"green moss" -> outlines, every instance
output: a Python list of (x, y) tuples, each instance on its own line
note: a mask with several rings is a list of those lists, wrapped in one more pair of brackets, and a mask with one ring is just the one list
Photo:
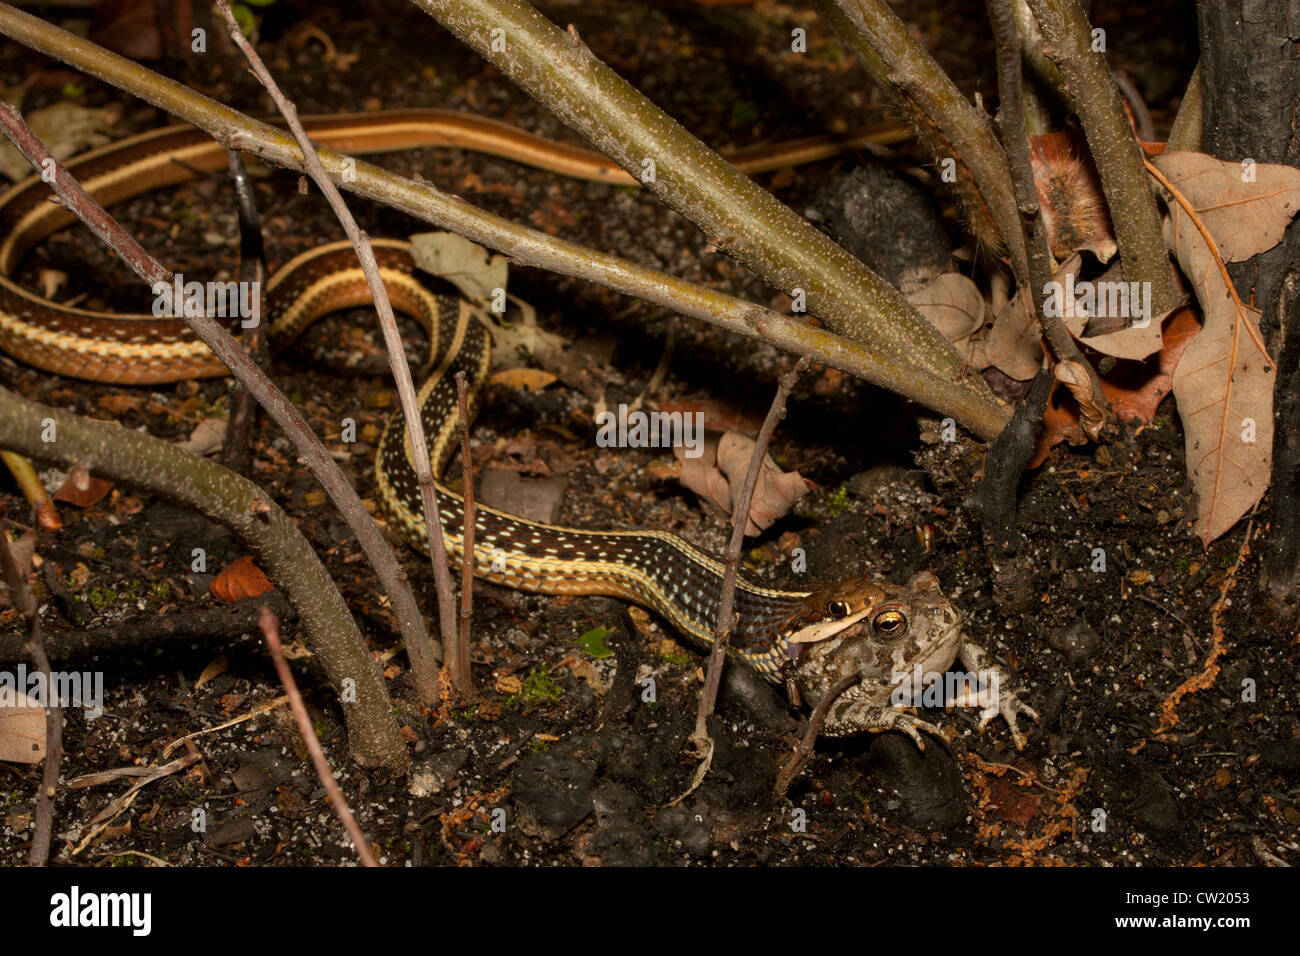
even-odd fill
[(848, 492), (846, 487), (842, 486), (826, 496), (825, 502), (828, 513), (832, 516), (837, 516), (843, 513), (849, 507)]
[(690, 658), (685, 653), (671, 652), (662, 654), (663, 659), (674, 666), (681, 667), (687, 666), (690, 662)]
[(120, 595), (114, 588), (92, 587), (86, 593), (87, 601), (97, 610), (102, 611), (110, 609), (118, 603)]
[(507, 698), (506, 705), (516, 709), (541, 703), (559, 701), (563, 696), (563, 690), (542, 668), (534, 668), (522, 681), (521, 691)]

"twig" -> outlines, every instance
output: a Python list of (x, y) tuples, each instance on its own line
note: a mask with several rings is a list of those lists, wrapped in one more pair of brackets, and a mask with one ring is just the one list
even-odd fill
[(71, 856), (77, 856), (109, 827), (115, 818), (130, 807), (144, 787), (173, 774), (186, 769), (202, 759), (200, 753), (191, 753), (163, 765), (152, 767), (149, 775), (140, 779), (96, 815), (91, 821), (89, 831), (71, 852)]
[(691, 786), (672, 805), (676, 804), (696, 790), (707, 774), (715, 748), (707, 728), (707, 720), (713, 714), (726, 655), (726, 644), (737, 621), (733, 613), (735, 584), (753, 497), (776, 426), (785, 417), (787, 398), (798, 378), (808, 365), (802, 358), (790, 372), (778, 378), (778, 387), (757, 437), (742, 487), (732, 514), (732, 533), (725, 560), (725, 567), (715, 627), (715, 638), (711, 651), (705, 684), (699, 700), (696, 722), (690, 742), (702, 759)]
[[(954, 347), (892, 286), (690, 134), (605, 64), (586, 46), (571, 25), (566, 32), (524, 0), (412, 0), (416, 5), (502, 72), (681, 214), (697, 224), (715, 245), (785, 292), (805, 289), (808, 309), (829, 327), (859, 342), (872, 342), (941, 377), (951, 377), (963, 361)], [(508, 38), (504, 46), (492, 42), (500, 34)]]
[[(323, 148), (318, 155), (335, 180), (356, 194), (387, 205), (502, 252), (518, 265), (545, 269), (589, 281), (696, 318), (745, 337), (761, 340), (880, 386), (952, 418), (985, 440), (997, 435), (1010, 412), (986, 390), (977, 376), (955, 380), (921, 370), (914, 362), (876, 345), (868, 346), (705, 287), (575, 243), (563, 241), (483, 211), (428, 184), (392, 174), (379, 167)], [(0, 3), (0, 32), (131, 93), (212, 134), (220, 143), (253, 154), (267, 163), (302, 171), (302, 155), (294, 140), (282, 130), (256, 120), (43, 21)]]
[[(296, 610), (278, 590), (230, 605), (200, 606), (186, 605), (181, 608), (155, 609), (115, 624), (86, 629), (51, 626), (45, 628), (47, 654), (53, 662), (63, 663), (86, 660), (99, 656), (117, 657), (168, 644), (211, 641), (223, 646), (256, 628), (259, 606), (268, 602), (282, 620), (296, 618)], [(17, 635), (0, 635), (0, 662), (21, 659), (23, 640)]]
[(803, 737), (788, 761), (784, 764), (779, 772), (774, 785), (774, 793), (779, 799), (784, 797), (793, 781), (802, 771), (815, 746), (816, 741), (827, 717), (831, 705), (850, 688), (861, 682), (863, 676), (861, 672), (855, 672), (846, 676), (832, 686), (814, 708)]
[(27, 650), (37, 671), (43, 676), (47, 695), (45, 711), (46, 746), (40, 791), (37, 797), (33, 837), (28, 859), (28, 866), (41, 867), (48, 865), (53, 823), (53, 799), (57, 792), (61, 759), (61, 744), (63, 724), (63, 710), (56, 699), (36, 601), (12, 552), (7, 532), (0, 530), (0, 565), (12, 605), (27, 621)]
[[(266, 288), (266, 268), (263, 239), (254, 191), (241, 156), (235, 150), (227, 150), (228, 168), (237, 205), (240, 236), (240, 282), (245, 287)], [(246, 472), (251, 455), (251, 439), (257, 405), (255, 396), (236, 378), (232, 387), (232, 402), (223, 449), (219, 461), (229, 469), (242, 473)], [(262, 295), (251, 296), (253, 313), (244, 319), (246, 331), (242, 338), (244, 346), (257, 365), (264, 370), (269, 367), (269, 345), (265, 325), (262, 321)]]
[(1054, 379), (1045, 368), (1040, 368), (1011, 421), (988, 447), (984, 477), (971, 497), (972, 508), (978, 515), (986, 547), (992, 555), (998, 556), (1018, 550), (1019, 535), (1016, 518), (1016, 502), (1020, 479), (1034, 448)]
[[(311, 645), (334, 686), (341, 690), (349, 680), (355, 688), (356, 701), (343, 706), (353, 755), (364, 764), (403, 768), (410, 758), (393, 713), (391, 699), (346, 603), (299, 528), (258, 486), (206, 459), (189, 454), (160, 439), (112, 424), (93, 422), (67, 412), (25, 400), (0, 387), (0, 434), (6, 444), (17, 451), (65, 463), (93, 462), (96, 473), (164, 496), (176, 503), (191, 507), (234, 532), (250, 549), (260, 565), (294, 605)], [(44, 442), (42, 420), (52, 419), (58, 442)]]
[(30, 462), (24, 457), (0, 448), (0, 461), (5, 464), (34, 512), (37, 526), (43, 531), (52, 532), (62, 530), (62, 522), (55, 504)]
[[(440, 627), (445, 643), (455, 638), (455, 605), (429, 457), (416, 394), (393, 310), (368, 237), (360, 230), (299, 121), (295, 105), (285, 97), (260, 58), (241, 31), (226, 0), (216, 0), (233, 39), (284, 118), (301, 151), (305, 173), (316, 183), (354, 248), (375, 303), (411, 444), (411, 453), (422, 496), (439, 607)], [(406, 647), (419, 697), (428, 705), (439, 700), (437, 654), (425, 634), (408, 635)]]
[(264, 607), (260, 616), (259, 625), (268, 645), (276, 671), (285, 690), (301, 736), (319, 778), (326, 791), (332, 806), (353, 843), (362, 864), (369, 867), (378, 866), (367, 841), (348, 805), (329, 766), (288, 664), (284, 657), (279, 634), (279, 621), (270, 609)]
[(994, 37), (999, 95), (998, 119), (1001, 129), (1001, 138), (1014, 188), (1028, 259), (1027, 288), (1038, 323), (1056, 360), (1073, 362), (1085, 369), (1090, 379), (1093, 406), (1103, 415), (1109, 406), (1096, 371), (1084, 357), (1059, 315), (1048, 315), (1044, 307), (1044, 297), (1052, 279), (1053, 267), (1038, 199), (1025, 124), (1021, 62), (1021, 45), (1010, 0), (985, 0)]
[(1136, 85), (1124, 70), (1116, 70), (1112, 72), (1112, 77), (1132, 112), (1138, 135), (1144, 142), (1155, 142), (1156, 133), (1152, 116), (1146, 103)]
[(461, 443), (463, 499), (463, 549), (461, 595), (459, 622), (453, 650), (448, 652), (447, 659), (458, 703), (465, 703), (474, 698), (474, 689), (470, 669), (469, 635), (472, 612), (473, 573), (475, 564), (474, 544), (475, 538), (476, 508), (473, 467), (469, 434), (469, 416), (468, 385), (462, 369), (456, 373), (459, 418), (458, 425)]

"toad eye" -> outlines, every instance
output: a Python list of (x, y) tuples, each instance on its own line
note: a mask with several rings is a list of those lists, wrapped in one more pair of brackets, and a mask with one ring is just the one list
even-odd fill
[(907, 619), (903, 612), (893, 609), (888, 609), (880, 612), (872, 621), (872, 626), (875, 633), (882, 637), (892, 639), (901, 637), (907, 631)]
[(849, 614), (849, 608), (846, 602), (838, 600), (834, 600), (827, 603), (827, 613), (834, 619), (841, 619), (845, 617)]

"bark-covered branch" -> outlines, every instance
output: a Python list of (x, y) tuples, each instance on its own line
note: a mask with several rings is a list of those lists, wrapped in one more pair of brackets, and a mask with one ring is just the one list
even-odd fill
[[(355, 697), (355, 702), (340, 704), (348, 725), (350, 753), (363, 765), (403, 769), (410, 757), (400, 735), (387, 689), (343, 598), (309, 544), (290, 517), (260, 487), (218, 465), (151, 436), (113, 424), (90, 421), (72, 413), (31, 402), (0, 387), (0, 432), (7, 447), (23, 454), (69, 466), (86, 463), (97, 475), (149, 491), (200, 512), (237, 534), (294, 607), (310, 644), (342, 701)], [(187, 555), (204, 541), (176, 541)]]
[[(740, 260), (773, 285), (789, 293), (804, 288), (809, 310), (834, 330), (907, 358), (938, 376), (951, 377), (962, 362), (958, 353), (893, 287), (706, 146), (602, 62), (583, 43), (572, 28), (565, 33), (524, 0), (412, 0), (420, 7), (645, 185), (676, 210), (697, 224), (715, 245)], [(985, 395), (982, 382), (969, 386)]]

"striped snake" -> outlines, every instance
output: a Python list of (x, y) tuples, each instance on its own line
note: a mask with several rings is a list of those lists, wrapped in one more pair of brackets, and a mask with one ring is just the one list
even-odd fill
[[(864, 671), (863, 690), (848, 693), (825, 729), (829, 734), (897, 727), (913, 734), (931, 726), (880, 706), (891, 667), (896, 674), (923, 660), (946, 669), (958, 652), (961, 617), (941, 595), (931, 575), (920, 575), (905, 587), (855, 578), (817, 591), (778, 590), (738, 577), (734, 604), (739, 617), (728, 650), (777, 684), (799, 671), (794, 687), (815, 702), (827, 689), (838, 666)], [(549, 594), (598, 594), (622, 598), (652, 609), (693, 642), (707, 646), (713, 641), (724, 566), (675, 535), (656, 531), (591, 531), (539, 523), (483, 506), (477, 509), (474, 567), (475, 576), (513, 588)], [(24, 362), (62, 375), (117, 384), (150, 384), (227, 374), (225, 369), (181, 320), (109, 314), (62, 306), (30, 293), (8, 278), (27, 249), (74, 220), (33, 175), (0, 197), (0, 349)], [(425, 146), (452, 146), (488, 153), (571, 177), (630, 184), (630, 176), (599, 154), (550, 141), (481, 117), (436, 109), (308, 119), (308, 133), (320, 144), (344, 152), (377, 152)], [(378, 239), (374, 248), (394, 307), (418, 320), (428, 335), (430, 373), (418, 396), (436, 476), (452, 456), (457, 424), (455, 372), (465, 371), (474, 405), (488, 372), (489, 342), (485, 328), (462, 299), (433, 292), (415, 275), (406, 243)], [(67, 164), (67, 170), (104, 206), (226, 166), (225, 152), (205, 134), (187, 126), (173, 126), (132, 137), (89, 152)], [(333, 242), (300, 255), (281, 268), (267, 284), (269, 340), (281, 349), (314, 320), (338, 309), (370, 305), (370, 293), (349, 245)], [(426, 551), (427, 539), (416, 477), (400, 416), (393, 416), (382, 435), (375, 462), (378, 499), (389, 521), (415, 549)], [(851, 138), (803, 140), (731, 156), (740, 170), (752, 173), (818, 159), (867, 141), (892, 142), (904, 136), (897, 124), (887, 124)], [(437, 491), (447, 549), (458, 565), (463, 559), (463, 499), (439, 483)]]

